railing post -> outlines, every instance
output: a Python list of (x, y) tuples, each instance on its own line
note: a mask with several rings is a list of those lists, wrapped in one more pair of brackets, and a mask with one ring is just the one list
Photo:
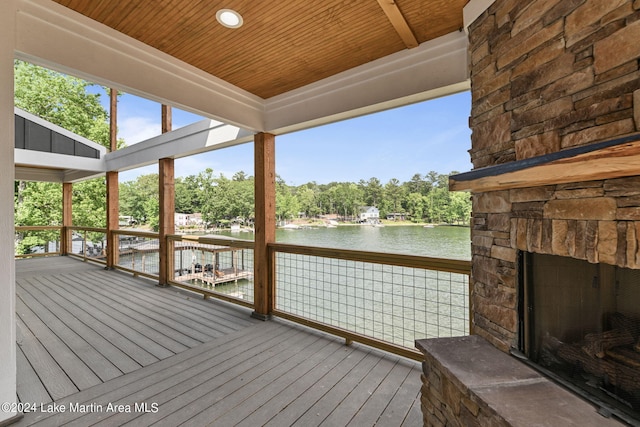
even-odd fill
[(83, 248), (82, 253), (83, 261), (86, 262), (87, 260), (87, 231), (85, 230), (83, 230), (83, 237), (82, 246)]
[(72, 239), (71, 238), (71, 231), (70, 227), (72, 226), (72, 191), (73, 183), (63, 183), (62, 192), (63, 192), (62, 197), (63, 204), (62, 209), (62, 223), (60, 249), (61, 255), (68, 255)]
[(259, 133), (254, 136), (255, 184), (255, 237), (254, 260), (254, 311), (251, 316), (264, 320), (270, 317), (275, 305), (275, 284), (273, 277), (274, 258), (270, 254), (268, 244), (275, 242), (275, 229), (276, 225), (275, 208), (275, 136), (271, 134)]

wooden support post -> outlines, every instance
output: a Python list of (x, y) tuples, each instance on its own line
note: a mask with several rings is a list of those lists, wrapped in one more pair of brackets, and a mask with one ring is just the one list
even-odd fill
[[(113, 269), (118, 262), (119, 250), (119, 241), (113, 231), (119, 229), (119, 192), (118, 171), (108, 171), (106, 175), (107, 212), (106, 225), (107, 230), (106, 269)], [(110, 151), (117, 151), (117, 91), (114, 89), (110, 89)]]
[(170, 272), (172, 271), (171, 262), (172, 258), (166, 236), (175, 233), (174, 220), (175, 207), (174, 194), (175, 190), (174, 177), (174, 160), (170, 158), (164, 158), (159, 160), (159, 259), (160, 263), (159, 274), (159, 285), (162, 286), (168, 285), (168, 281), (171, 279)]
[(72, 195), (73, 183), (63, 183), (62, 192), (62, 200), (63, 204), (62, 209), (62, 224), (63, 226), (61, 238), (61, 245), (60, 249), (61, 255), (67, 255), (72, 250), (71, 246), (72, 236), (70, 227), (72, 226)]
[(106, 269), (113, 269), (116, 264), (117, 266), (119, 255), (119, 240), (117, 235), (112, 232), (119, 229), (119, 191), (118, 172), (107, 172), (106, 175), (107, 197), (107, 236), (106, 259)]
[(162, 117), (162, 121), (161, 130), (163, 134), (171, 131), (172, 129), (172, 113), (171, 106), (166, 105), (162, 105), (161, 112)]
[[(167, 286), (173, 277), (174, 265), (174, 255), (173, 244), (168, 242), (167, 235), (175, 234), (175, 178), (174, 159), (170, 158), (164, 158), (159, 160), (159, 260), (160, 264), (159, 269), (159, 286)], [(172, 122), (171, 107), (166, 105), (162, 105), (162, 133), (166, 133), (172, 131)]]
[(269, 318), (274, 308), (275, 302), (275, 284), (273, 278), (274, 260), (269, 251), (268, 244), (275, 242), (276, 217), (275, 166), (275, 136), (271, 134), (259, 133), (254, 136), (255, 184), (255, 238), (254, 261), (254, 311), (251, 316), (265, 321)]

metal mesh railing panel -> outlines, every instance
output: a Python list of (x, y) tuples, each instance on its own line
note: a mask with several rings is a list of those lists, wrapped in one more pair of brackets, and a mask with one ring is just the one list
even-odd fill
[(414, 349), (415, 339), (469, 335), (469, 314), (468, 275), (417, 268), (297, 254), (276, 252), (276, 309), (373, 338)]
[(145, 237), (134, 235), (118, 234), (118, 249), (117, 266), (137, 272), (158, 277), (160, 268), (159, 257), (159, 241), (157, 237)]

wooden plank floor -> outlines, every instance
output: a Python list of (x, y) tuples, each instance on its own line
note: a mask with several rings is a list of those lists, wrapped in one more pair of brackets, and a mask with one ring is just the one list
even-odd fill
[(250, 319), (248, 310), (209, 300), (203, 300), (173, 288), (157, 288), (147, 281), (64, 257), (17, 261), (18, 397), (23, 402), (34, 402), (40, 411), (27, 413), (17, 426), (91, 425), (172, 426), (182, 425), (253, 426), (325, 425), (329, 426), (422, 425), (419, 396), (420, 368), (418, 363), (359, 345), (345, 346), (343, 340), (281, 320), (261, 322)]

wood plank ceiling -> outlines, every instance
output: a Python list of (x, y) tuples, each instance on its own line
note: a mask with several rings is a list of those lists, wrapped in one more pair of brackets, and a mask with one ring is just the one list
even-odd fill
[[(421, 43), (460, 29), (463, 24), (462, 9), (468, 0), (250, 0), (53, 0), (63, 5), (239, 87), (264, 99), (287, 92), (390, 54), (412, 47), (410, 30), (417, 42)], [(244, 25), (237, 29), (229, 29), (217, 23), (215, 15), (218, 10), (224, 8), (236, 10), (243, 16)]]

